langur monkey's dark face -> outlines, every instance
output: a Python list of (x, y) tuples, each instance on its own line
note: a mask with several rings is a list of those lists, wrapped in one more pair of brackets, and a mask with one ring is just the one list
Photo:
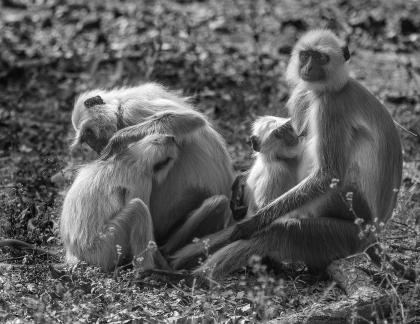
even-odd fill
[[(305, 81), (309, 82), (313, 82), (324, 81), (327, 77), (326, 68), (330, 60), (330, 55), (327, 53), (320, 50), (312, 49), (303, 49), (299, 51), (299, 73), (301, 78)], [(347, 46), (342, 48), (343, 53), (343, 57), (347, 61), (349, 57), (349, 52)]]
[(301, 38), (294, 48), (286, 73), (286, 79), (294, 86), (303, 82), (306, 88), (322, 91), (327, 90), (332, 91), (341, 89), (348, 79), (347, 65), (344, 63), (349, 60), (350, 54), (347, 46), (343, 44), (335, 35), (328, 31), (315, 30), (308, 33)]
[(308, 50), (301, 50), (299, 53), (299, 63), (300, 75), (303, 80), (311, 82), (320, 81), (324, 80), (327, 76), (323, 67), (329, 62), (330, 58), (328, 54), (324, 53), (314, 50)]

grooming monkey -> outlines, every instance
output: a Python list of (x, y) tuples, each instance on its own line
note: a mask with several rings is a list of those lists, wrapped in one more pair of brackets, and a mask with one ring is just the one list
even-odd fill
[[(395, 205), (402, 172), (402, 156), (400, 140), (392, 119), (385, 107), (366, 89), (348, 74), (346, 61), (350, 58), (348, 50), (333, 33), (327, 30), (315, 30), (304, 35), (293, 49), (286, 76), (292, 87), (292, 93), (287, 105), (296, 134), (306, 134), (301, 165), (309, 170), (300, 170), (299, 175), (311, 172), (294, 187), (242, 222), (213, 235), (214, 246), (209, 242), (210, 253), (227, 242), (234, 241), (215, 253), (196, 271), (200, 272), (207, 268), (213, 269), (213, 277), (219, 278), (245, 265), (251, 255), (267, 255), (278, 261), (302, 261), (312, 268), (324, 268), (332, 261), (363, 250), (375, 241), (374, 233), (363, 231), (365, 225), (374, 225), (378, 230), (378, 224), (389, 219)], [(199, 253), (188, 246), (173, 255), (174, 265), (183, 265), (185, 260), (190, 260)]]
[[(231, 185), (233, 181), (233, 172), (225, 142), (209, 123), (204, 115), (194, 110), (187, 100), (152, 82), (137, 87), (116, 89), (109, 91), (95, 90), (82, 94), (76, 102), (72, 117), (72, 122), (77, 134), (73, 146), (85, 142), (98, 153), (102, 152), (103, 157), (107, 158), (118, 152), (132, 142), (152, 133), (162, 133), (175, 134), (179, 145), (179, 156), (165, 180), (160, 183), (154, 183), (150, 201), (150, 211), (152, 215), (156, 240), (164, 253), (169, 253), (194, 239), (222, 229), (230, 220), (229, 202)], [(182, 136), (177, 136), (173, 120), (186, 115), (192, 115), (201, 120), (202, 125), (196, 132)], [(187, 119), (184, 125), (176, 123), (176, 127), (186, 130), (190, 127)]]
[(142, 265), (144, 269), (151, 269), (156, 267), (155, 256), (158, 268), (164, 266), (163, 258), (159, 256), (159, 252), (148, 250), (148, 241), (154, 241), (153, 232), (153, 222), (148, 208), (152, 187), (152, 181), (159, 183), (163, 181), (178, 156), (178, 148), (174, 137), (169, 135), (153, 134), (142, 139), (108, 161), (94, 161), (81, 168), (74, 182), (67, 193), (64, 201), (61, 219), (61, 235), (66, 251), (66, 261), (72, 263), (78, 260), (83, 260), (92, 265), (99, 266), (106, 271), (112, 270), (115, 266), (129, 262), (134, 257), (140, 256), (144, 258)]
[(76, 133), (72, 148), (82, 143), (86, 143), (95, 151), (100, 154), (102, 150), (107, 144), (109, 140), (118, 130), (141, 122), (155, 113), (167, 110), (191, 111), (192, 109), (186, 98), (179, 97), (175, 93), (168, 91), (158, 84), (152, 83), (147, 83), (136, 87), (118, 88), (109, 91), (100, 89), (91, 90), (81, 94), (76, 101), (72, 115), (72, 123)]

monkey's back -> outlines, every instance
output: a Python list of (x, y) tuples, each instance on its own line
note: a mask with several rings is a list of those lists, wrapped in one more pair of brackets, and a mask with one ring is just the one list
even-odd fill
[(355, 80), (350, 78), (346, 85), (340, 91), (320, 95), (318, 104), (314, 105), (309, 115), (312, 120), (318, 119), (319, 130), (317, 139), (318, 145), (325, 146), (320, 152), (329, 152), (330, 155), (319, 155), (317, 158), (321, 166), (330, 165), (335, 165), (338, 171), (337, 176), (346, 183), (355, 184), (362, 193), (372, 213), (372, 220), (387, 221), (391, 215), (397, 198), (396, 190), (400, 187), (402, 172), (402, 152), (400, 139), (392, 118), (386, 108), (363, 86)]
[(118, 192), (117, 188), (109, 176), (107, 167), (94, 162), (82, 167), (79, 171), (77, 176), (67, 193), (63, 205), (60, 223), (60, 233), (67, 251), (76, 255), (83, 253), (82, 250), (90, 246), (96, 237), (100, 234), (104, 224), (116, 214), (122, 207), (124, 203), (124, 196)]
[(394, 122), (390, 114), (384, 105), (370, 92), (362, 85), (354, 79), (350, 79), (347, 86), (352, 94), (352, 98), (359, 99), (351, 104), (364, 103), (357, 112), (362, 114), (370, 124), (368, 126), (372, 129), (376, 130), (378, 134), (377, 142), (378, 150), (376, 153), (376, 157), (372, 157), (375, 166), (377, 182), (376, 195), (376, 210), (378, 219), (384, 221), (389, 219), (395, 206), (397, 197), (398, 190), (401, 184), (402, 176), (402, 148), (400, 138)]
[(233, 172), (230, 158), (222, 138), (215, 130), (208, 125), (196, 135), (199, 140), (193, 140), (182, 145), (178, 158), (166, 179), (160, 184), (154, 183), (150, 201), (151, 212), (154, 222), (156, 239), (159, 242), (166, 239), (168, 234), (177, 226), (183, 223), (188, 216), (190, 212), (199, 207), (204, 200), (214, 195), (224, 195), (229, 198), (231, 194), (231, 186), (233, 182)]

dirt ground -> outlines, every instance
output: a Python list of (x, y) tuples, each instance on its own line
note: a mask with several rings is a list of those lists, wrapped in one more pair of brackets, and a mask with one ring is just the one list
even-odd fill
[[(21, 239), (55, 252), (62, 258), (62, 246), (57, 230), (63, 191), (67, 184), (65, 178), (52, 182), (51, 177), (66, 167), (81, 162), (69, 154), (72, 131), (70, 118), (74, 100), (80, 92), (92, 88), (131, 85), (150, 80), (159, 82), (193, 97), (198, 109), (210, 117), (226, 140), (236, 171), (246, 170), (251, 162), (251, 152), (247, 142), (251, 122), (259, 115), (285, 115), (284, 106), (289, 93), (283, 76), (291, 48), (299, 36), (310, 28), (329, 27), (348, 42), (351, 54), (350, 66), (352, 75), (366, 86), (386, 105), (399, 127), (404, 151), (404, 176), (397, 209), (379, 238), (393, 258), (416, 269), (420, 267), (420, 2), (416, 0), (375, 1), (253, 0), (165, 1), (2, 0), (0, 4), (0, 237)], [(227, 279), (221, 286), (210, 289), (194, 287), (154, 275), (140, 279), (135, 272), (129, 270), (107, 275), (85, 265), (64, 273), (50, 268), (47, 263), (61, 261), (3, 248), (0, 253), (0, 321), (17, 323), (94, 322), (164, 321), (181, 322), (192, 316), (202, 320), (256, 321), (277, 319), (301, 311), (315, 303), (329, 304), (347, 298), (332, 282), (310, 275), (303, 267), (275, 274), (258, 269), (252, 274), (241, 272)], [(395, 298), (386, 321), (396, 323), (420, 323), (420, 285), (396, 277), (386, 268), (372, 271), (373, 280)]]

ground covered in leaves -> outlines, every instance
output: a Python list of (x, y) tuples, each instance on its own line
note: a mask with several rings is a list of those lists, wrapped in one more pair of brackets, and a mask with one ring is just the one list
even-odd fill
[[(62, 257), (62, 247), (57, 229), (64, 184), (51, 177), (72, 162), (68, 148), (72, 136), (70, 118), (73, 103), (77, 94), (89, 88), (128, 85), (154, 80), (193, 96), (199, 110), (209, 116), (226, 139), (236, 170), (246, 169), (252, 160), (247, 140), (252, 120), (263, 114), (284, 114), (288, 91), (283, 75), (290, 50), (299, 35), (309, 28), (329, 27), (350, 43), (352, 74), (384, 102), (396, 121), (413, 134), (401, 129), (404, 151), (404, 181), (395, 215), (381, 235), (381, 241), (395, 259), (419, 269), (420, 185), (419, 181), (420, 137), (420, 5), (418, 1), (344, 1), (241, 0), (231, 1), (164, 1), (2, 0), (0, 8), (0, 237), (22, 239), (56, 252)], [(185, 319), (192, 316), (217, 320), (270, 320), (299, 311), (315, 303), (330, 303), (347, 297), (332, 282), (313, 276), (302, 268), (270, 275), (256, 264), (254, 274), (240, 273), (210, 290), (154, 275), (144, 278), (131, 269), (108, 275), (83, 265), (65, 273), (55, 270), (47, 264), (60, 261), (2, 248), (0, 255), (0, 321), (73, 322), (117, 322), (135, 319), (142, 321)], [(372, 272), (373, 279), (395, 297), (387, 322), (420, 323), (420, 286), (392, 276), (388, 269)]]

